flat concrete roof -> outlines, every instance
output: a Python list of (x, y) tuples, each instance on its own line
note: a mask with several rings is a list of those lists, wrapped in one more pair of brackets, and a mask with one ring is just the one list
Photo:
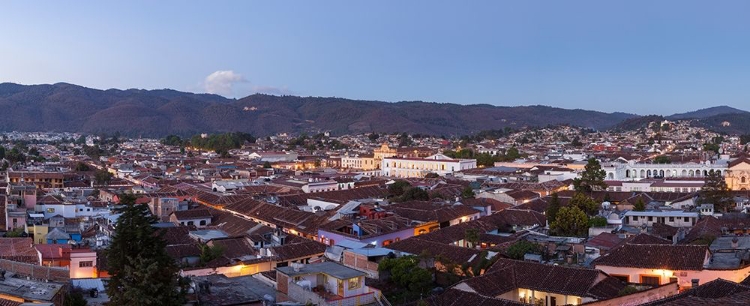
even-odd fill
[(338, 279), (348, 279), (366, 275), (366, 273), (350, 268), (334, 262), (322, 262), (324, 263), (311, 264), (307, 264), (301, 267), (299, 271), (295, 271), (293, 267), (290, 266), (286, 267), (276, 267), (277, 271), (289, 276), (307, 275), (312, 274), (318, 274), (322, 273)]
[(259, 302), (265, 300), (264, 296), (276, 298), (276, 290), (272, 287), (261, 281), (251, 276), (245, 276), (230, 278), (223, 275), (209, 275), (207, 276), (196, 276), (191, 278), (196, 285), (203, 281), (208, 281), (210, 284), (210, 293), (206, 292), (198, 292), (201, 301), (209, 305), (241, 305)]
[(4, 280), (0, 282), (0, 294), (18, 297), (28, 300), (44, 302), (51, 302), (55, 296), (63, 286), (63, 284), (22, 279), (23, 278), (17, 278), (11, 273), (7, 273)]

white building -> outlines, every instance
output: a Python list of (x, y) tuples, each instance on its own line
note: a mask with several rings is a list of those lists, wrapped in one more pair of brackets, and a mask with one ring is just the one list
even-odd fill
[(639, 180), (647, 178), (695, 177), (706, 177), (710, 171), (720, 171), (724, 175), (728, 168), (728, 160), (719, 160), (714, 162), (709, 161), (701, 163), (696, 163), (692, 162), (688, 163), (657, 164), (632, 162), (626, 163), (602, 164), (602, 169), (606, 171), (606, 180)]
[(696, 212), (672, 211), (630, 211), (625, 214), (623, 224), (635, 227), (638, 227), (642, 225), (651, 226), (655, 223), (660, 223), (675, 227), (691, 227), (695, 225), (698, 220), (699, 214)]
[(383, 159), (381, 167), (381, 172), (382, 176), (403, 178), (422, 177), (429, 173), (436, 173), (441, 176), (451, 175), (455, 172), (477, 168), (477, 163), (475, 159), (453, 159), (442, 154), (436, 154), (423, 159), (415, 158), (400, 158), (392, 157)]

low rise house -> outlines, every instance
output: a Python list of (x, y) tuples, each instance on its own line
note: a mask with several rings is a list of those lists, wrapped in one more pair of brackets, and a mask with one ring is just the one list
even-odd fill
[(295, 301), (303, 303), (308, 302), (319, 305), (363, 305), (377, 302), (380, 297), (380, 291), (365, 285), (365, 273), (333, 262), (323, 262), (323, 263), (304, 265), (300, 264), (287, 267), (277, 267), (276, 274), (277, 290)]

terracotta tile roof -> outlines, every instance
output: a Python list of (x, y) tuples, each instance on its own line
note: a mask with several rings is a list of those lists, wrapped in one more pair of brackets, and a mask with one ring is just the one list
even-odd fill
[(633, 244), (653, 244), (668, 245), (672, 245), (672, 241), (646, 233), (641, 233), (634, 236), (625, 239), (624, 243)]
[(468, 206), (462, 205), (450, 205), (443, 202), (417, 201), (412, 201), (385, 206), (385, 209), (393, 212), (398, 215), (410, 220), (414, 220), (423, 222), (436, 221), (440, 223), (457, 219), (465, 216), (469, 216), (480, 213), (479, 211)]
[(482, 295), (489, 296), (497, 296), (517, 288), (522, 288), (566, 295), (572, 295), (597, 299), (604, 299), (618, 296), (619, 291), (626, 286), (615, 278), (608, 276), (600, 270), (559, 266), (506, 259), (498, 259), (488, 271), (483, 275), (463, 282)]
[(295, 206), (307, 205), (307, 199), (320, 199), (326, 201), (343, 204), (353, 200), (358, 200), (372, 198), (380, 198), (384, 197), (388, 194), (388, 190), (386, 188), (379, 186), (368, 186), (364, 187), (344, 190), (323, 192), (302, 194), (288, 195), (279, 196), (279, 204), (283, 206)]
[(497, 212), (514, 206), (513, 204), (509, 203), (502, 202), (494, 199), (488, 198), (469, 198), (467, 199), (461, 199), (461, 203), (468, 206), (491, 206), (493, 212)]
[(23, 238), (0, 238), (0, 259), (4, 259), (21, 262), (39, 264), (38, 255), (37, 251), (33, 246), (33, 240), (29, 237), (25, 237)]
[(318, 256), (322, 256), (326, 249), (326, 245), (315, 241), (305, 239), (305, 240), (298, 243), (286, 244), (281, 246), (271, 247), (270, 250), (274, 256), (274, 259), (278, 261), (286, 261), (303, 258)]
[(201, 251), (197, 244), (181, 244), (179, 245), (172, 245), (166, 246), (165, 250), (169, 256), (178, 261), (179, 261), (183, 258), (188, 257), (200, 257)]
[(683, 292), (660, 300), (650, 302), (642, 305), (654, 306), (657, 305), (671, 305), (675, 306), (680, 305), (748, 305), (750, 302), (750, 287), (722, 279), (716, 279)]
[(172, 245), (191, 244), (195, 241), (189, 237), (189, 228), (186, 226), (178, 226), (176, 227), (168, 227), (157, 229), (156, 233), (161, 234), (167, 245)]
[(469, 305), (484, 306), (519, 306), (528, 305), (519, 302), (484, 296), (477, 293), (469, 292), (451, 288), (439, 295), (435, 296), (431, 296), (425, 299), (428, 305), (433, 306), (465, 306)]
[(598, 248), (604, 250), (608, 250), (613, 248), (623, 241), (624, 239), (619, 237), (617, 234), (608, 233), (604, 232), (590, 239), (586, 242), (586, 246), (591, 247)]
[(178, 220), (184, 220), (199, 219), (210, 218), (212, 217), (211, 213), (208, 209), (204, 208), (199, 208), (197, 209), (192, 209), (181, 211), (174, 211), (173, 213)]
[(258, 225), (258, 223), (234, 215), (230, 212), (209, 208), (210, 211), (213, 217), (212, 224), (207, 228), (218, 229), (224, 231), (230, 236), (242, 236), (247, 235), (250, 230)]
[(596, 266), (630, 267), (637, 268), (665, 269), (674, 270), (691, 270), (695, 271), (702, 270), (708, 251), (708, 246), (690, 245), (646, 244), (635, 244), (625, 243), (606, 254), (596, 259), (592, 264)]
[[(479, 250), (460, 247), (426, 240), (418, 239), (419, 236), (418, 236), (392, 243), (385, 247), (392, 250), (404, 252), (411, 254), (418, 255), (425, 253), (434, 258), (439, 257), (447, 259), (452, 263), (461, 264), (469, 262), (469, 260), (476, 257), (480, 252)], [(477, 263), (480, 260), (475, 259)]]

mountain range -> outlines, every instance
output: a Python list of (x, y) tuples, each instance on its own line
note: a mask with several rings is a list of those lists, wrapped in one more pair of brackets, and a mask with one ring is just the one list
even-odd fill
[[(47, 85), (23, 85), (3, 82), (0, 86), (1, 131), (40, 131), (79, 132), (92, 134), (120, 132), (125, 135), (151, 137), (160, 137), (170, 134), (187, 136), (199, 133), (240, 131), (262, 136), (285, 132), (305, 132), (330, 131), (336, 134), (372, 132), (404, 132), (447, 136), (471, 134), (482, 130), (565, 124), (602, 130), (612, 128), (629, 119), (634, 120), (642, 116), (618, 112), (610, 113), (577, 109), (565, 109), (546, 106), (495, 106), (486, 104), (466, 105), (415, 101), (395, 103), (324, 97), (279, 96), (256, 94), (239, 99), (228, 99), (218, 95), (188, 93), (167, 89), (159, 90), (117, 89), (99, 90), (66, 83)], [(731, 133), (750, 133), (750, 113), (725, 106), (721, 106), (665, 117), (669, 119), (693, 119), (700, 125)]]

